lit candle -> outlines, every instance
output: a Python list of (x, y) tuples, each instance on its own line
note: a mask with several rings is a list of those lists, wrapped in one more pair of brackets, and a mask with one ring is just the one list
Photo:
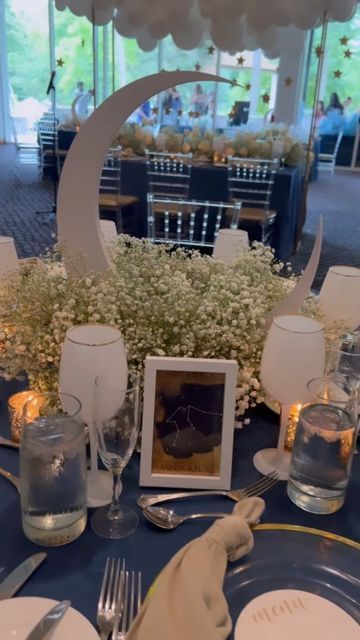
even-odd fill
[(299, 420), (299, 416), (302, 406), (301, 404), (296, 404), (291, 406), (289, 414), (287, 429), (285, 439), (285, 450), (291, 451), (294, 443), (297, 426)]
[(27, 390), (15, 394), (10, 397), (8, 401), (8, 407), (11, 430), (11, 435), (12, 439), (16, 442), (21, 442), (22, 425), (22, 421), (23, 411), (26, 402), (41, 394), (37, 391), (31, 390)]

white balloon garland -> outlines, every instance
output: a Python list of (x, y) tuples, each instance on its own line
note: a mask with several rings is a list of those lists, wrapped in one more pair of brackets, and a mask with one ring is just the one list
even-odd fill
[(147, 52), (154, 49), (158, 41), (171, 34), (174, 42), (181, 49), (190, 50), (199, 45), (204, 37), (210, 35), (215, 45), (221, 50), (233, 54), (241, 50), (262, 48), (268, 57), (277, 57), (282, 50), (282, 39), (284, 28), (291, 26), (301, 30), (311, 29), (320, 24), (326, 11), (330, 20), (343, 22), (349, 20), (355, 12), (358, 0), (250, 0), (55, 0), (56, 9), (62, 11), (68, 7), (76, 16), (85, 16), (96, 25), (105, 25), (114, 18), (115, 29), (123, 36), (136, 39), (140, 48)]

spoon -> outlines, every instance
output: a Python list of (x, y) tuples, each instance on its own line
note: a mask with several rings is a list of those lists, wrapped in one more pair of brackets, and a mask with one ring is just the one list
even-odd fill
[(221, 518), (230, 515), (230, 513), (219, 513), (215, 512), (205, 513), (195, 513), (181, 516), (172, 510), (162, 507), (154, 507), (150, 506), (144, 508), (143, 511), (145, 518), (158, 527), (169, 530), (174, 529), (187, 520), (202, 518)]

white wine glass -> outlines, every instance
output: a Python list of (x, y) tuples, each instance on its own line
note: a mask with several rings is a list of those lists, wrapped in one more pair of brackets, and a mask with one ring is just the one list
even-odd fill
[(343, 321), (349, 326), (350, 330), (354, 330), (358, 328), (360, 324), (360, 269), (350, 266), (336, 265), (330, 267), (322, 285), (319, 296), (319, 301), (321, 305), (326, 319), (328, 323)]
[(110, 504), (96, 510), (91, 519), (91, 526), (95, 533), (108, 539), (119, 539), (129, 535), (135, 531), (138, 525), (138, 517), (135, 511), (119, 503), (119, 493), (118, 489), (121, 475), (133, 452), (138, 438), (140, 417), (139, 404), (140, 391), (139, 378), (137, 374), (129, 374), (127, 386), (116, 384), (111, 376), (107, 374), (96, 377), (95, 381), (94, 402), (94, 423), (99, 454), (103, 463), (110, 473), (112, 480), (112, 496)]
[(80, 400), (82, 406), (81, 413), (83, 420), (89, 431), (91, 462), (91, 469), (88, 475), (88, 507), (95, 507), (106, 504), (108, 500), (110, 485), (108, 473), (103, 470), (98, 470), (96, 439), (93, 423), (94, 382), (97, 375), (106, 374), (124, 386), (127, 379), (127, 357), (121, 332), (116, 328), (109, 325), (99, 324), (84, 324), (74, 326), (67, 330), (62, 350), (59, 371), (59, 378), (60, 390), (74, 395)]
[(285, 440), (290, 407), (295, 404), (302, 404), (307, 397), (307, 383), (310, 379), (322, 376), (325, 368), (325, 343), (323, 326), (316, 320), (299, 315), (285, 315), (274, 318), (266, 339), (262, 356), (260, 373), (262, 384), (267, 393), (281, 404), (280, 425), (280, 431), (277, 447), (260, 450), (254, 455), (254, 465), (259, 472), (265, 475), (273, 471), (278, 472), (280, 479), (286, 480), (288, 476), (290, 463), (290, 453), (285, 450)]

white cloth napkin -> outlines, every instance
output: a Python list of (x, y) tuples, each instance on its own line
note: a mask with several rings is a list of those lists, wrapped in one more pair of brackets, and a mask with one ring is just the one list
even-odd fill
[(223, 640), (229, 636), (232, 626), (227, 604), (222, 590), (224, 577), (228, 560), (233, 561), (248, 553), (253, 548), (253, 536), (249, 525), (258, 521), (264, 509), (265, 503), (261, 498), (249, 498), (236, 504), (232, 514), (216, 521), (205, 534), (184, 546), (170, 561), (160, 574), (150, 589), (145, 601), (127, 636), (127, 640)]

